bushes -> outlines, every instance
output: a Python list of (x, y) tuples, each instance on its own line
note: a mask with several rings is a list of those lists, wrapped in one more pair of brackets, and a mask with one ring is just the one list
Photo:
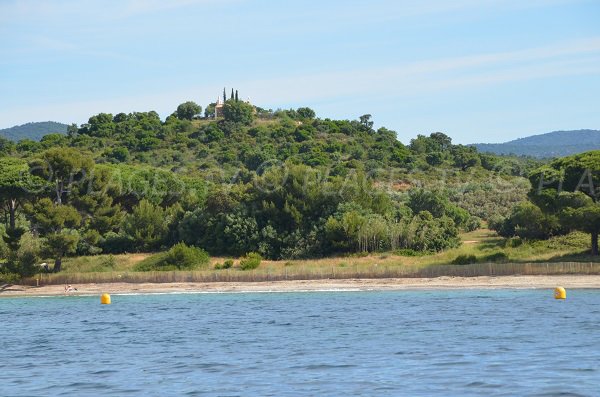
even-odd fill
[(470, 264), (477, 263), (477, 259), (475, 255), (458, 255), (452, 262), (452, 264), (457, 265), (465, 265)]
[(507, 255), (503, 252), (498, 252), (487, 255), (483, 258), (483, 262), (489, 262), (500, 263), (507, 262), (509, 259)]
[(161, 271), (184, 270), (194, 270), (208, 265), (209, 261), (209, 256), (204, 250), (194, 247), (187, 246), (185, 243), (178, 243), (166, 252), (154, 255), (140, 262), (135, 268), (136, 271)]
[(452, 262), (452, 264), (457, 265), (464, 265), (478, 263), (487, 263), (491, 262), (496, 263), (501, 263), (508, 262), (509, 258), (504, 252), (493, 252), (495, 253), (488, 254), (478, 259), (475, 255), (471, 254), (465, 254), (457, 256)]
[(256, 253), (249, 253), (244, 256), (245, 257), (240, 258), (240, 269), (243, 270), (250, 270), (258, 268), (262, 260), (262, 258), (260, 254)]
[(223, 264), (219, 264), (217, 263), (214, 268), (217, 270), (225, 269), (229, 269), (233, 267), (234, 261), (230, 259), (228, 259), (224, 261)]

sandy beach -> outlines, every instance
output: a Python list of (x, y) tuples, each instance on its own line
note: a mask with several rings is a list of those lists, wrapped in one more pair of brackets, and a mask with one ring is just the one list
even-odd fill
[[(105, 293), (114, 294), (146, 293), (209, 292), (280, 292), (337, 290), (344, 291), (440, 289), (496, 289), (500, 288), (511, 289), (551, 289), (557, 286), (562, 286), (567, 289), (578, 288), (600, 288), (600, 275), (558, 275), (556, 276), (515, 276), (415, 278), (322, 280), (298, 280), (267, 282), (235, 282), (227, 283), (223, 282), (203, 283), (142, 283), (138, 284), (128, 283), (80, 284), (71, 286), (78, 290), (67, 293), (70, 295), (92, 295)], [(16, 285), (5, 285), (0, 288), (0, 297), (23, 296), (50, 296), (65, 295), (65, 285), (51, 285), (36, 287)]]

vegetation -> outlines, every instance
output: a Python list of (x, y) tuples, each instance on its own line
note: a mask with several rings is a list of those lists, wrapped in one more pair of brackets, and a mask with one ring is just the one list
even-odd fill
[[(53, 271), (58, 272), (74, 257), (103, 258), (94, 268), (117, 272), (122, 253), (156, 252), (128, 270), (197, 270), (208, 266), (208, 255), (240, 257), (239, 269), (252, 269), (265, 260), (297, 260), (387, 252), (410, 253), (410, 258), (431, 258), (452, 253), (444, 262), (451, 263), (461, 252), (461, 233), (471, 232), (488, 223), (505, 227), (500, 233), (530, 240), (550, 237), (576, 230), (594, 234), (593, 226), (582, 226), (582, 219), (591, 219), (591, 196), (570, 204), (571, 210), (553, 214), (543, 208), (534, 212), (526, 199), (532, 185), (524, 176), (543, 165), (533, 160), (479, 154), (475, 148), (453, 144), (450, 138), (441, 132), (418, 136), (405, 146), (396, 139), (396, 133), (383, 127), (374, 131), (372, 117), (366, 113), (355, 120), (318, 119), (311, 108), (269, 111), (239, 100), (236, 91), (224, 103), (223, 117), (214, 118), (214, 104), (206, 107), (209, 117), (200, 118), (201, 106), (185, 101), (163, 122), (155, 111), (93, 115), (85, 125), (70, 127), (67, 135), (47, 135), (38, 143), (22, 142), (6, 147), (0, 156), (0, 201), (4, 223), (1, 251), (4, 260), (3, 273), (27, 276), (39, 270), (32, 266), (41, 258), (54, 261)], [(497, 251), (475, 254), (477, 262), (514, 260), (506, 247)], [(519, 208), (524, 221), (510, 223)], [(217, 268), (232, 269), (233, 262), (226, 261)], [(545, 228), (553, 233), (537, 233)]]
[[(291, 279), (342, 278), (426, 277), (528, 274), (600, 274), (600, 262), (593, 263), (594, 257), (583, 255), (589, 244), (588, 236), (579, 232), (553, 237), (548, 240), (525, 241), (518, 238), (505, 239), (486, 229), (481, 229), (473, 232), (460, 234), (464, 243), (459, 247), (433, 254), (417, 255), (406, 252), (351, 254), (323, 258), (294, 260), (263, 260), (257, 269), (244, 271), (236, 267), (222, 269), (223, 258), (211, 258), (215, 270), (210, 268), (188, 271), (181, 270), (141, 272), (135, 271), (137, 264), (150, 255), (144, 254), (102, 255), (65, 258), (63, 272), (37, 275), (33, 278), (25, 279), (24, 282), (35, 285), (37, 277), (39, 284), (49, 284), (122, 281), (131, 282), (148, 282), (267, 281)], [(464, 265), (452, 265), (453, 260), (460, 255), (474, 255), (476, 259), (473, 263)], [(487, 259), (502, 254), (506, 255), (507, 260), (491, 260)]]
[(262, 260), (262, 257), (257, 253), (248, 253), (248, 254), (241, 258), (240, 259), (240, 269), (243, 270), (250, 270), (255, 269), (259, 267)]
[(165, 252), (150, 256), (139, 263), (134, 269), (138, 271), (160, 271), (183, 270), (195, 270), (202, 267), (206, 267), (209, 262), (209, 256), (205, 251), (195, 247), (189, 247), (183, 243), (178, 243)]
[(591, 239), (590, 250), (591, 255), (599, 256), (598, 241), (600, 230), (600, 151), (592, 151), (583, 154), (557, 159), (550, 163), (535, 170), (530, 176), (532, 188), (529, 194), (530, 202), (516, 206), (509, 217), (492, 224), (505, 237), (517, 236), (527, 239), (545, 239), (557, 235), (563, 235), (575, 230), (590, 234)]

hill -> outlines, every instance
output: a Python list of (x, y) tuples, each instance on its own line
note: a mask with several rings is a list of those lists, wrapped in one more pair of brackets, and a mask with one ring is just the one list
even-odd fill
[(30, 139), (38, 142), (43, 136), (52, 133), (59, 133), (66, 134), (68, 125), (62, 123), (50, 121), (44, 122), (32, 122), (0, 130), (0, 135), (11, 140), (16, 141), (24, 139)]
[[(526, 199), (531, 183), (521, 176), (539, 164), (532, 160), (481, 154), (473, 147), (453, 144), (450, 137), (440, 132), (415, 137), (406, 145), (397, 140), (395, 131), (384, 128), (374, 129), (370, 115), (360, 116), (358, 120), (335, 120), (317, 117), (311, 108), (270, 111), (246, 103), (228, 99), (218, 117), (199, 118), (178, 111), (163, 121), (155, 111), (95, 115), (69, 135), (51, 134), (37, 142), (27, 141), (5, 145), (0, 154), (0, 189), (8, 211), (8, 229), (27, 220), (31, 233), (54, 257), (57, 270), (66, 254), (89, 255), (157, 251), (171, 248), (166, 269), (180, 263), (179, 257), (197, 258), (201, 254), (179, 243), (207, 250), (211, 255), (240, 256), (253, 252), (272, 259), (306, 258), (371, 251), (437, 252), (460, 245), (459, 232), (477, 229), (483, 222), (509, 215), (513, 207)], [(26, 202), (20, 207), (11, 206), (15, 194)]]
[(473, 144), (479, 151), (504, 155), (510, 154), (521, 156), (529, 156), (539, 158), (549, 158), (566, 156), (580, 153), (592, 150), (600, 149), (600, 130), (587, 130), (558, 131), (526, 137), (503, 143), (495, 144), (487, 144), (483, 143)]

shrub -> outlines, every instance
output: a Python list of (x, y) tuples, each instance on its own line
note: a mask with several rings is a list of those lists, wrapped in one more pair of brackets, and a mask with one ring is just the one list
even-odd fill
[(222, 269), (228, 269), (232, 267), (234, 263), (234, 261), (230, 259), (226, 259), (228, 260), (225, 260), (222, 266)]
[(262, 258), (260, 254), (252, 252), (245, 255), (244, 257), (240, 258), (240, 269), (243, 270), (249, 270), (258, 268), (262, 260)]
[(203, 250), (192, 246), (188, 246), (184, 243), (178, 243), (166, 252), (153, 255), (140, 262), (135, 268), (136, 271), (159, 271), (182, 270), (193, 270), (202, 267), (206, 267), (209, 263), (209, 255)]
[(486, 262), (494, 262), (496, 263), (507, 262), (509, 258), (508, 257), (505, 253), (501, 252), (497, 252), (490, 254), (487, 255), (482, 259)]
[(475, 255), (458, 255), (452, 262), (452, 264), (459, 265), (465, 265), (475, 263), (477, 262), (477, 259)]
[(9, 272), (5, 273), (0, 272), (0, 284), (14, 284), (18, 282), (21, 278), (22, 277), (18, 274)]
[(524, 240), (519, 237), (511, 237), (506, 240), (505, 244), (507, 247), (514, 248), (518, 247), (522, 245), (523, 245)]
[(425, 254), (424, 252), (416, 251), (412, 249), (400, 249), (395, 251), (394, 250), (394, 254), (399, 256), (416, 257), (420, 256), (424, 256)]
[(476, 216), (470, 216), (466, 222), (465, 223), (463, 227), (466, 232), (469, 232), (474, 231), (482, 227), (482, 222), (480, 218)]

